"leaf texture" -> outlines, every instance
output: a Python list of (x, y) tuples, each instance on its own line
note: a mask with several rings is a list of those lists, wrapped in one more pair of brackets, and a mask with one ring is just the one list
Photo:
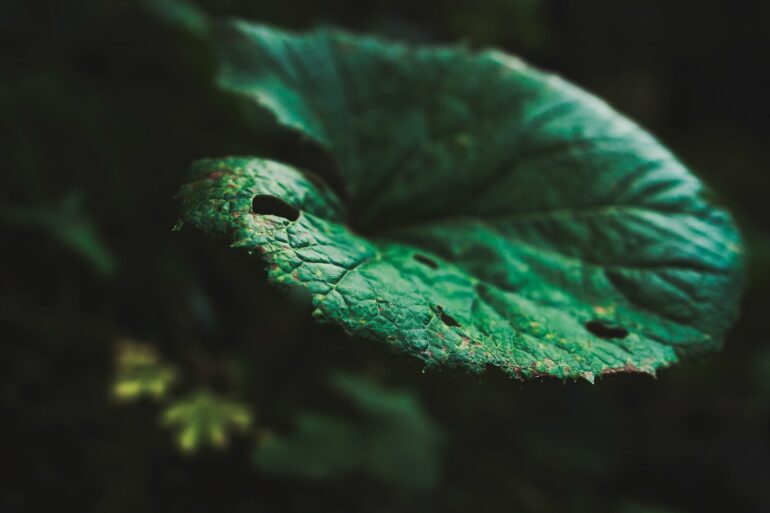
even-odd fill
[(492, 364), (521, 379), (544, 375), (592, 380), (601, 373), (646, 372), (718, 349), (737, 313), (743, 280), (742, 242), (728, 212), (712, 204), (703, 185), (653, 137), (600, 100), (557, 77), (535, 69), (516, 58), (495, 50), (476, 52), (460, 47), (413, 47), (326, 29), (298, 35), (236, 20), (221, 27), (222, 65), (220, 85), (270, 111), (279, 124), (317, 142), (332, 155), (344, 190), (338, 195), (310, 172), (254, 156), (197, 161), (190, 182), (182, 187), (183, 220), (262, 256), (271, 282), (308, 291), (317, 318), (340, 325), (353, 337), (377, 340), (431, 364), (454, 364), (477, 370)]

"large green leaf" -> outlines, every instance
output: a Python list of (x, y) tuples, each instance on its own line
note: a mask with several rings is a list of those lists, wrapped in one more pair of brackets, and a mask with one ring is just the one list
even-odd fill
[(280, 124), (311, 139), (329, 151), (344, 189), (339, 197), (311, 173), (261, 158), (229, 158), (196, 162), (191, 182), (182, 187), (183, 220), (256, 253), (267, 263), (270, 281), (309, 291), (317, 318), (339, 324), (352, 336), (377, 340), (422, 358), (427, 364), (450, 363), (477, 369), (492, 364), (519, 378), (546, 375), (592, 379), (599, 373), (633, 371), (649, 373), (687, 357), (717, 349), (735, 317), (741, 289), (743, 260), (740, 237), (726, 211), (710, 203), (702, 184), (649, 134), (596, 98), (557, 77), (534, 69), (515, 57), (493, 50), (476, 52), (460, 47), (411, 47), (324, 29), (301, 35), (234, 20), (223, 27), (221, 85), (270, 111)]

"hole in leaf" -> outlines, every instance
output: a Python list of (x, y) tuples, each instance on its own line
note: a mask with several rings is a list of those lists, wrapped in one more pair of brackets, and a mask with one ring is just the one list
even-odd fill
[(597, 337), (608, 339), (623, 339), (630, 333), (626, 329), (618, 326), (614, 326), (604, 321), (598, 320), (591, 320), (584, 325), (586, 329)]
[(451, 316), (447, 314), (441, 306), (436, 306), (437, 310), (438, 310), (441, 321), (446, 325), (450, 327), (460, 327), (460, 323), (456, 319)]
[(439, 267), (438, 266), (437, 262), (430, 258), (426, 256), (418, 254), (416, 254), (412, 257), (417, 261), (433, 269), (437, 269)]
[(271, 215), (281, 217), (290, 221), (296, 221), (299, 216), (299, 212), (297, 209), (281, 199), (270, 195), (256, 195), (252, 201), (252, 213), (259, 215)]

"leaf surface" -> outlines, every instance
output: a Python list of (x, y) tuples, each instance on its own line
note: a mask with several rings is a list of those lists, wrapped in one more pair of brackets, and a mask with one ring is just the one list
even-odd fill
[(257, 158), (228, 158), (196, 162), (191, 182), (182, 187), (183, 220), (263, 256), (271, 282), (309, 291), (317, 318), (341, 325), (351, 336), (378, 340), (431, 364), (449, 363), (477, 370), (492, 364), (521, 379), (540, 375), (593, 380), (597, 374), (627, 371), (651, 372), (685, 358), (718, 349), (737, 312), (742, 285), (743, 256), (740, 237), (727, 212), (711, 204), (700, 181), (650, 135), (598, 99), (555, 76), (534, 69), (516, 58), (494, 50), (474, 52), (461, 47), (412, 47), (325, 29), (301, 35), (233, 20), (221, 29), (222, 55), (221, 85), (272, 112), (278, 123), (318, 143), (333, 156), (342, 190), (338, 195), (312, 174), (278, 162)]

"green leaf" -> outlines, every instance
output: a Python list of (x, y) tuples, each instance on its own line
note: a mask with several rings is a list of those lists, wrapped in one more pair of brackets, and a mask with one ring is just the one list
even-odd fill
[(516, 58), (495, 50), (475, 52), (461, 47), (411, 47), (326, 29), (301, 35), (234, 20), (223, 27), (221, 85), (267, 109), (281, 125), (317, 142), (334, 157), (336, 175), (345, 190), (335, 193), (310, 173), (261, 158), (230, 158), (200, 161), (193, 166), (191, 181), (181, 189), (185, 221), (261, 256), (272, 282), (310, 292), (316, 318), (341, 325), (353, 337), (373, 339), (416, 356), (428, 364), (457, 364), (476, 370), (492, 364), (521, 379), (542, 375), (593, 380), (598, 373), (650, 372), (683, 359), (718, 349), (737, 312), (743, 273), (742, 242), (728, 212), (712, 204), (701, 183), (649, 134), (596, 98), (557, 77), (532, 68)]
[(375, 383), (360, 377), (339, 374), (332, 377), (331, 382), (334, 389), (354, 405), (361, 417), (356, 421), (325, 414), (305, 412), (295, 417), (295, 431), (291, 435), (267, 437), (255, 453), (255, 464), (262, 472), (298, 477), (310, 480), (328, 480), (362, 473), (403, 489), (428, 490), (439, 481), (443, 435), (438, 427), (427, 415), (421, 403), (410, 392), (389, 390)]
[(115, 398), (122, 401), (134, 400), (146, 396), (156, 399), (160, 399), (164, 397), (173, 383), (177, 380), (177, 371), (172, 367), (162, 362), (160, 357), (154, 347), (129, 340), (120, 340), (116, 347), (116, 367), (112, 387), (112, 392)]
[(207, 36), (210, 30), (209, 19), (199, 7), (192, 3), (182, 0), (144, 0), (143, 7), (156, 16), (156, 17), (172, 27), (181, 29), (191, 34), (202, 36)]
[(167, 426), (175, 428), (177, 432), (177, 442), (180, 449), (191, 454), (206, 444), (220, 449), (228, 444), (229, 431), (245, 431), (251, 426), (252, 416), (248, 407), (239, 403), (233, 402), (206, 391), (198, 391), (183, 399), (177, 400), (164, 409), (162, 416), (163, 423)]
[(82, 199), (78, 193), (70, 193), (64, 197), (60, 203), (52, 207), (32, 206), (20, 206), (0, 205), (0, 225), (9, 225), (13, 227), (37, 230), (59, 243), (61, 247), (80, 257), (85, 261), (97, 272), (103, 276), (110, 276), (114, 274), (117, 266), (116, 259), (104, 242), (91, 218), (83, 210)]

